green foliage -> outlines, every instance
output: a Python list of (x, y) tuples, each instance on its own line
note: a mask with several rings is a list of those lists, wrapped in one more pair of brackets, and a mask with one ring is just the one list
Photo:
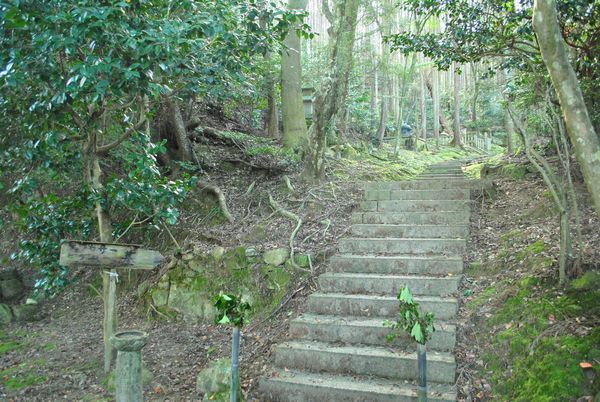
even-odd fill
[[(178, 216), (177, 206), (196, 180), (185, 173), (179, 180), (169, 180), (161, 176), (156, 163), (156, 155), (164, 150), (164, 144), (151, 144), (147, 133), (142, 134), (136, 121), (151, 120), (163, 95), (202, 96), (212, 102), (235, 98), (237, 91), (255, 92), (245, 78), (266, 52), (278, 50), (291, 25), (300, 22), (299, 34), (310, 37), (309, 27), (301, 22), (306, 14), (293, 11), (282, 12), (270, 0), (148, 1), (40, 0), (0, 2), (0, 102), (3, 112), (0, 116), (4, 136), (0, 137), (0, 168), (6, 175), (0, 188), (12, 181), (7, 208), (17, 216), (15, 224), (21, 232), (20, 251), (13, 256), (40, 267), (45, 276), (37, 285), (39, 289), (56, 290), (66, 284), (67, 270), (57, 264), (60, 239), (89, 237), (93, 228), (91, 215), (97, 201), (114, 217), (127, 217), (115, 234), (122, 233), (138, 218), (149, 227), (162, 223), (174, 224)], [(88, 156), (111, 142), (117, 146), (102, 154), (101, 169), (112, 168), (101, 193), (90, 191)], [(144, 98), (148, 100), (149, 110), (142, 106)], [(130, 141), (118, 142), (128, 136)]]
[(90, 233), (92, 226), (91, 217), (85, 213), (92, 208), (95, 199), (94, 195), (85, 189), (70, 195), (60, 196), (54, 193), (50, 193), (38, 198), (30, 197), (9, 206), (11, 211), (16, 214), (15, 225), (22, 234), (19, 244), (19, 250), (11, 256), (11, 258), (27, 262), (39, 268), (44, 276), (35, 283), (36, 290), (51, 291), (60, 289), (67, 284), (67, 269), (58, 264), (61, 240), (70, 238), (79, 237), (87, 238)]
[(215, 320), (215, 324), (231, 324), (236, 327), (240, 328), (244, 325), (247, 315), (251, 309), (250, 304), (242, 301), (241, 297), (238, 297), (220, 292), (217, 296), (213, 297), (214, 306), (218, 312), (217, 318)]
[(418, 343), (424, 345), (430, 340), (432, 335), (435, 330), (433, 323), (434, 317), (433, 313), (424, 313), (419, 310), (419, 304), (414, 301), (411, 293), (408, 287), (405, 287), (400, 290), (397, 297), (399, 301), (399, 313), (398, 318), (395, 322), (385, 321), (383, 326), (396, 330), (387, 335), (388, 342), (391, 342), (394, 338), (399, 337), (405, 332)]
[(106, 191), (105, 203), (107, 207), (124, 210), (125, 214), (130, 215), (152, 217), (151, 222), (156, 225), (162, 222), (171, 225), (175, 224), (179, 215), (177, 207), (183, 200), (185, 196), (195, 185), (197, 178), (184, 173), (181, 179), (175, 180), (170, 180), (162, 175), (156, 163), (156, 154), (165, 152), (164, 143), (154, 145), (145, 134), (139, 134), (132, 137), (131, 143), (120, 152), (122, 167), (128, 174), (122, 178), (115, 175), (107, 180), (105, 187)]

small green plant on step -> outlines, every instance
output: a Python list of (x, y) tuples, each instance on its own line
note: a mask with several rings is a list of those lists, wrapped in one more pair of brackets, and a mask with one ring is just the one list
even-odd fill
[(426, 343), (430, 340), (435, 328), (433, 324), (434, 316), (431, 312), (423, 313), (419, 308), (419, 304), (415, 302), (411, 293), (408, 287), (404, 287), (400, 289), (397, 297), (399, 301), (399, 310), (398, 319), (394, 322), (387, 320), (383, 323), (384, 326), (393, 330), (387, 336), (388, 343), (392, 341), (396, 338), (402, 337), (407, 332), (411, 338), (417, 342), (418, 372), (419, 376), (418, 397), (419, 402), (427, 401), (426, 355)]
[(238, 370), (239, 354), (240, 331), (244, 324), (251, 307), (249, 303), (243, 301), (242, 298), (221, 292), (213, 298), (214, 306), (218, 312), (215, 321), (218, 324), (233, 324), (232, 346), (231, 375), (230, 402), (236, 402), (238, 399), (239, 385), (239, 374)]

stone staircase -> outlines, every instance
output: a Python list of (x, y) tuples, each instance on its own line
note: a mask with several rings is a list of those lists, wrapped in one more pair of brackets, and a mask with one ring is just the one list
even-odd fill
[(328, 271), (319, 277), (320, 291), (308, 296), (306, 313), (290, 322), (290, 340), (274, 347), (274, 367), (269, 377), (261, 379), (260, 390), (267, 401), (417, 401), (415, 381), (417, 377), (416, 344), (407, 337), (387, 343), (386, 336), (389, 330), (382, 326), (384, 319), (395, 319), (398, 309), (397, 293), (401, 287), (408, 286), (423, 310), (435, 313), (436, 331), (428, 345), (428, 377), (429, 399), (436, 401), (456, 401), (455, 378), (456, 365), (453, 353), (456, 338), (454, 320), (459, 305), (455, 295), (460, 282), (470, 215), (470, 191), (474, 184), (463, 177), (459, 162), (446, 162), (432, 166), (415, 181), (367, 183), (365, 187), (365, 199), (360, 206), (361, 211), (352, 215), (352, 237), (339, 240), (339, 254), (332, 258)]

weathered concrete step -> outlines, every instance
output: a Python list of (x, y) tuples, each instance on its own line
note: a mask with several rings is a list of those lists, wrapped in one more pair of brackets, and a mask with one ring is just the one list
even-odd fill
[(363, 223), (366, 224), (404, 224), (427, 225), (443, 225), (468, 224), (470, 219), (470, 211), (454, 211), (450, 212), (354, 212), (351, 217), (352, 223), (357, 224)]
[(438, 296), (449, 295), (456, 292), (461, 278), (460, 276), (444, 277), (438, 277), (416, 276), (365, 274), (359, 273), (326, 273), (319, 276), (318, 281), (322, 292), (335, 292), (356, 294), (396, 295), (400, 289), (407, 286), (411, 291), (415, 295)]
[[(381, 317), (389, 317), (393, 318), (398, 315), (399, 307), (399, 302), (395, 296), (386, 296), (358, 294), (330, 293), (318, 292), (310, 295), (307, 300), (307, 311), (312, 313), (326, 315), (357, 316), (370, 317), (374, 316)], [(456, 298), (450, 297), (422, 296), (415, 296), (415, 300), (423, 311), (434, 311), (436, 319), (445, 320), (449, 320), (455, 318), (458, 308), (458, 302)]]
[(381, 253), (396, 254), (434, 254), (457, 255), (464, 253), (466, 249), (466, 239), (460, 239), (420, 238), (345, 238), (338, 241), (338, 248), (341, 253), (364, 254), (377, 254)]
[[(418, 402), (416, 386), (409, 383), (398, 383), (398, 381), (381, 378), (336, 375), (323, 373), (314, 373), (291, 370), (278, 370), (271, 373), (270, 377), (260, 379), (259, 389), (267, 401), (290, 402), (363, 402), (367, 401), (374, 402)], [(428, 383), (428, 400), (439, 402), (456, 402), (456, 390), (452, 385)]]
[(442, 179), (428, 180), (423, 180), (400, 181), (394, 182), (376, 182), (366, 183), (364, 188), (367, 190), (384, 190), (388, 189), (392, 190), (396, 189), (413, 190), (428, 190), (451, 189), (480, 189), (483, 185), (481, 180), (469, 180), (465, 179), (455, 180), (446, 180)]
[(356, 224), (351, 227), (351, 234), (358, 237), (371, 237), (378, 238), (383, 237), (406, 238), (410, 237), (415, 238), (466, 238), (469, 234), (469, 227), (466, 225), (412, 225)]
[(470, 210), (470, 200), (381, 200), (377, 201), (362, 201), (359, 206), (362, 211), (401, 212), (431, 212), (454, 211), (461, 211)]
[[(413, 380), (417, 378), (417, 357), (415, 352), (394, 351), (388, 347), (366, 346), (343, 346), (325, 342), (303, 341), (289, 341), (275, 346), (275, 363), (276, 367), (317, 372), (324, 372), (344, 374), (367, 375), (400, 380)], [(456, 366), (454, 356), (446, 352), (427, 351), (427, 377), (429, 381), (441, 383), (454, 383)]]
[(461, 273), (463, 269), (463, 259), (460, 257), (451, 257), (440, 255), (429, 256), (413, 255), (400, 255), (386, 256), (364, 255), (338, 254), (331, 258), (328, 270), (330, 272), (364, 273), (385, 274), (394, 274), (398, 275), (407, 274), (424, 274), (445, 275), (449, 273), (456, 274)]
[[(390, 333), (390, 329), (382, 326), (386, 318), (378, 317), (369, 318), (361, 317), (349, 317), (324, 315), (305, 314), (290, 322), (290, 334), (292, 338), (336, 343), (359, 344), (381, 346), (391, 345), (406, 350), (414, 350), (415, 343), (408, 335), (394, 339), (393, 343), (388, 342), (386, 337)], [(455, 345), (456, 337), (456, 329), (454, 325), (438, 321), (436, 316), (435, 331), (431, 339), (427, 344), (428, 350), (447, 351), (452, 351)]]
[(470, 189), (456, 189), (434, 190), (387, 190), (366, 190), (364, 194), (364, 198), (366, 201), (375, 200), (470, 200)]

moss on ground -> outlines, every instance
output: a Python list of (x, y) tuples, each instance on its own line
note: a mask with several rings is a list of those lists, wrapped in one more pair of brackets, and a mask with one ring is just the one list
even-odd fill
[[(516, 285), (517, 293), (507, 298), (501, 306), (486, 323), (489, 330), (495, 333), (488, 351), (483, 357), (486, 366), (485, 370), (490, 373), (496, 399), (506, 401), (547, 401), (566, 400), (600, 392), (600, 383), (589, 382), (578, 363), (585, 361), (592, 361), (600, 356), (600, 327), (587, 331), (574, 333), (568, 322), (580, 320), (583, 314), (589, 315), (590, 311), (598, 310), (599, 290), (572, 292), (565, 294), (532, 277), (523, 279)], [(600, 375), (598, 364), (594, 364), (595, 376)]]
[(48, 362), (42, 359), (35, 359), (0, 371), (0, 386), (4, 387), (7, 391), (17, 391), (24, 388), (45, 382), (47, 377), (39, 374), (38, 370)]
[(397, 155), (392, 146), (387, 145), (370, 154), (364, 149), (358, 149), (350, 159), (343, 158), (338, 160), (334, 169), (334, 174), (343, 179), (351, 181), (359, 180), (364, 181), (391, 181), (411, 179), (423, 172), (429, 165), (453, 159), (468, 158), (469, 154), (459, 149), (445, 146), (441, 147), (434, 152), (427, 150), (422, 150), (418, 152), (401, 149)]

